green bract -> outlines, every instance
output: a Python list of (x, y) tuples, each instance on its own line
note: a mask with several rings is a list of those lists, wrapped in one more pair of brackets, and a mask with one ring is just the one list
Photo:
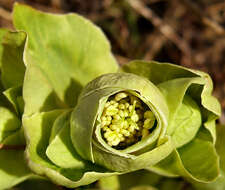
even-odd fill
[[(23, 148), (17, 150), (18, 146), (26, 146), (25, 156), (28, 165), (33, 174), (44, 177), (59, 185), (71, 188), (89, 184), (104, 177), (118, 175), (142, 169), (150, 170), (161, 175), (173, 177), (181, 176), (197, 183), (214, 181), (219, 175), (219, 157), (215, 150), (216, 135), (215, 120), (220, 116), (220, 106), (217, 100), (212, 95), (213, 86), (210, 77), (205, 73), (166, 63), (134, 61), (119, 68), (111, 52), (110, 45), (106, 38), (100, 29), (84, 18), (75, 14), (58, 15), (42, 13), (27, 6), (16, 4), (14, 8), (13, 17), (14, 26), (18, 32), (9, 32), (3, 29), (0, 34), (2, 45), (0, 50), (1, 62), (0, 139), (3, 149), (0, 148), (0, 161), (4, 160), (15, 167), (15, 174), (6, 167), (0, 164), (0, 179), (4, 179), (4, 183), (0, 181), (0, 185), (3, 189), (8, 188), (32, 176), (23, 159)], [(19, 153), (20, 162), (16, 162), (11, 158)]]
[(117, 72), (118, 66), (110, 51), (110, 45), (101, 30), (85, 19), (75, 14), (61, 15), (45, 14), (26, 6), (16, 4), (14, 8), (13, 19), (16, 29), (26, 31), (28, 38), (26, 42), (24, 53), (24, 60), (26, 67), (26, 71), (23, 86), (23, 96), (25, 104), (23, 119), (23, 123), (27, 144), (26, 155), (29, 167), (37, 174), (46, 176), (56, 183), (68, 187), (73, 187), (91, 183), (102, 177), (114, 174), (114, 173), (82, 159), (74, 148), (70, 138), (70, 129), (69, 120), (71, 112), (76, 104), (78, 96), (81, 90), (88, 82), (96, 77), (109, 72)]
[(1, 118), (0, 122), (1, 126), (0, 133), (0, 143), (3, 145), (23, 145), (25, 144), (23, 136), (23, 132), (21, 126), (22, 124), (21, 120), (23, 112), (24, 105), (22, 95), (22, 88), (25, 69), (22, 56), (23, 56), (24, 45), (26, 37), (26, 34), (23, 32), (12, 32), (2, 29), (1, 31), (2, 37), (1, 41), (2, 45), (1, 60), (1, 84), (0, 88), (1, 92), (0, 97), (0, 110)]
[[(172, 151), (173, 147), (170, 138), (164, 134), (167, 125), (168, 109), (164, 98), (159, 90), (149, 81), (136, 75), (124, 73), (116, 73), (104, 75), (90, 82), (83, 90), (78, 101), (78, 103), (73, 112), (71, 118), (71, 138), (74, 146), (77, 151), (83, 158), (102, 165), (111, 170), (121, 172), (127, 172), (139, 169), (145, 168), (150, 165), (153, 165), (167, 156)], [(136, 143), (120, 150), (112, 147), (105, 142), (101, 132), (101, 120), (100, 118), (102, 114), (104, 106), (110, 96), (117, 94), (120, 92), (129, 92), (142, 101), (154, 114), (157, 121), (155, 128), (150, 134)], [(120, 121), (125, 121), (123, 116)], [(156, 145), (158, 144), (157, 148), (153, 149)], [(128, 120), (130, 117), (128, 113)]]
[(162, 64), (155, 62), (134, 61), (122, 68), (122, 71), (137, 74), (147, 78), (157, 86), (163, 94), (167, 102), (169, 113), (168, 125), (166, 130), (166, 134), (171, 137), (175, 148), (169, 157), (168, 157), (154, 166), (148, 168), (149, 170), (154, 171), (162, 175), (171, 176), (183, 176), (187, 178), (202, 182), (206, 182), (214, 180), (219, 175), (219, 159), (214, 147), (216, 139), (216, 132), (215, 121), (220, 114), (220, 106), (216, 98), (211, 95), (213, 89), (211, 78), (205, 73), (166, 63)]
[(23, 32), (11, 32), (5, 29), (0, 29), (0, 43), (1, 41), (0, 50), (0, 189), (4, 189), (9, 188), (33, 176), (25, 163), (24, 157), (25, 141), (23, 133), (22, 123), (21, 118), (22, 120), (23, 109), (24, 105), (22, 95), (22, 88), (25, 69), (22, 56), (23, 56), (24, 45), (26, 37), (26, 34)]

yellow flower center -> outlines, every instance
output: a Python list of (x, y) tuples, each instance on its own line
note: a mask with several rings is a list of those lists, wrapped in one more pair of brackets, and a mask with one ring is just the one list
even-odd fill
[(154, 115), (150, 110), (140, 99), (133, 95), (129, 93), (125, 92), (120, 92), (115, 95), (111, 96), (105, 104), (102, 116), (101, 117), (101, 129), (102, 135), (104, 139), (109, 145), (118, 149), (123, 149), (131, 145), (136, 143), (150, 134), (150, 129), (155, 125), (155, 119)]

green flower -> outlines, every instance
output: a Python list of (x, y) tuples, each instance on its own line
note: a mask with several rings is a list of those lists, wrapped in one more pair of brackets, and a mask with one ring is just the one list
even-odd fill
[(165, 130), (167, 125), (168, 109), (165, 99), (157, 87), (149, 81), (136, 75), (124, 73), (115, 73), (101, 76), (89, 83), (83, 90), (79, 98), (78, 103), (71, 116), (71, 139), (74, 146), (78, 153), (85, 159), (103, 166), (110, 170), (120, 172), (127, 172), (145, 168), (160, 161), (169, 155), (173, 149), (172, 141), (169, 137), (165, 135)]
[[(25, 132), (27, 164), (34, 174), (48, 178), (54, 183), (71, 188), (89, 184), (104, 177), (118, 175), (142, 169), (150, 170), (159, 174), (172, 177), (182, 176), (189, 180), (201, 182), (209, 182), (215, 180), (219, 174), (219, 158), (214, 147), (216, 139), (215, 121), (220, 116), (220, 106), (217, 100), (212, 95), (212, 82), (209, 76), (202, 72), (193, 70), (167, 63), (136, 61), (127, 64), (119, 69), (110, 49), (110, 45), (100, 29), (82, 17), (75, 14), (60, 15), (46, 14), (35, 10), (27, 6), (16, 4), (14, 8), (13, 19), (15, 28), (19, 31), (25, 31), (27, 35), (23, 52), (23, 59), (25, 66), (20, 85), (21, 90), (16, 99), (18, 106), (24, 99), (24, 105), (18, 107), (18, 122), (22, 122), (21, 130)], [(9, 82), (14, 81), (10, 77)]]
[[(181, 176), (198, 181), (207, 182), (214, 180), (218, 175), (219, 162), (214, 145), (216, 136), (215, 131), (215, 120), (220, 113), (220, 106), (217, 100), (211, 95), (212, 87), (211, 80), (207, 74), (166, 63), (136, 61), (128, 64), (121, 68), (122, 73), (107, 74), (97, 78), (88, 84), (83, 90), (79, 98), (78, 103), (73, 112), (71, 118), (71, 139), (76, 150), (83, 158), (99, 165), (102, 165), (110, 170), (124, 173), (140, 169), (147, 169), (166, 176)], [(205, 158), (205, 162), (201, 163), (203, 158)], [(200, 168), (196, 169), (199, 164)]]

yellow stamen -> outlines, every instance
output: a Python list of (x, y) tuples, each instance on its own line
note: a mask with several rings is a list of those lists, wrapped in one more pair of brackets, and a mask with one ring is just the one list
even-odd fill
[(146, 138), (150, 133), (149, 129), (150, 129), (154, 126), (155, 120), (154, 114), (136, 97), (132, 95), (125, 92), (121, 92), (109, 98), (111, 99), (105, 103), (104, 109), (101, 118), (101, 127), (103, 136), (108, 145), (116, 148), (122, 146), (125, 148), (137, 142), (141, 139)]

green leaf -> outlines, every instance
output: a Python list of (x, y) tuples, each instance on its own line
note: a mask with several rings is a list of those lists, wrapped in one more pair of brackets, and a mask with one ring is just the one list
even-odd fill
[(23, 110), (21, 110), (21, 106), (23, 109), (24, 105), (22, 101), (22, 106), (20, 105), (19, 98), (22, 97), (22, 88), (20, 85), (19, 87), (15, 86), (16, 87), (12, 87), (4, 91), (3, 93), (7, 98), (10, 103), (11, 103), (14, 108), (14, 109), (17, 114), (17, 115), (21, 117), (23, 113)]
[[(106, 38), (99, 28), (94, 25), (89, 21), (80, 16), (73, 14), (60, 15), (48, 14), (35, 10), (25, 5), (15, 4), (13, 15), (13, 19), (16, 29), (26, 31), (29, 37), (25, 50), (24, 57), (27, 67), (24, 85), (25, 114), (31, 114), (40, 111), (47, 111), (54, 109), (73, 106), (76, 105), (77, 98), (83, 86), (87, 84), (89, 81), (102, 74), (117, 71), (118, 67), (115, 60), (110, 51), (110, 46)], [(54, 102), (55, 98), (58, 104)]]
[(23, 61), (23, 56), (24, 46), (26, 38), (26, 34), (23, 32), (7, 32), (7, 34), (5, 34), (2, 42), (3, 46), (2, 59), (2, 65), (1, 70), (2, 72), (1, 79), (5, 89), (23, 84), (23, 83), (25, 68)]
[[(52, 132), (56, 133), (55, 135), (51, 134), (52, 139), (46, 151), (46, 153), (49, 159), (58, 166), (64, 168), (71, 168), (84, 169), (85, 165), (84, 160), (78, 155), (73, 147), (70, 137), (70, 130), (69, 119), (71, 112), (66, 112), (59, 116), (55, 121), (53, 127)], [(57, 133), (54, 131), (58, 131)]]
[(202, 182), (209, 182), (214, 180), (218, 177), (219, 173), (219, 158), (212, 143), (212, 142), (201, 139), (196, 137), (191, 142), (175, 151), (168, 157), (159, 163), (154, 166), (149, 168), (150, 170), (155, 172), (161, 175), (172, 177), (182, 176), (188, 178), (186, 179)]
[(154, 61), (144, 61), (136, 60), (122, 66), (121, 71), (129, 73), (133, 73), (135, 74), (146, 78), (156, 85), (160, 84), (160, 83), (175, 79), (187, 77), (188, 78), (197, 77), (197, 75), (189, 69), (173, 64), (169, 63), (161, 63)]
[(26, 144), (24, 136), (24, 132), (23, 127), (20, 127), (20, 128), (12, 133), (4, 139), (1, 143), (2, 144), (8, 146), (24, 146)]
[(7, 137), (12, 134), (21, 127), (21, 122), (17, 117), (16, 115), (6, 108), (4, 107), (0, 107), (0, 116), (1, 114), (0, 123), (0, 142), (1, 142)]
[(0, 67), (1, 69), (2, 59), (2, 52), (3, 50), (2, 43), (4, 35), (9, 31), (7, 29), (1, 28), (0, 31), (0, 45), (1, 43), (0, 48)]
[(206, 141), (196, 138), (193, 141), (179, 149), (178, 149), (180, 156), (181, 159), (184, 165), (184, 166), (187, 170), (191, 174), (197, 179), (204, 182), (209, 182), (214, 180), (218, 177), (219, 173), (219, 158), (213, 145), (211, 142)]
[(0, 149), (0, 189), (6, 189), (10, 188), (27, 179), (32, 176), (31, 172), (30, 171), (27, 167), (24, 158), (24, 151), (22, 150), (8, 150)]
[(43, 162), (43, 164), (48, 164), (45, 166), (51, 166), (51, 165), (45, 153), (45, 151), (48, 145), (52, 126), (54, 122), (58, 115), (59, 115), (65, 110), (55, 110), (51, 112), (36, 113), (38, 114), (31, 115), (33, 116), (31, 117), (24, 117), (23, 120), (26, 139), (28, 146), (27, 153), (28, 157), (33, 156), (30, 158), (33, 162), (37, 162), (40, 166)]
[(151, 150), (145, 152), (137, 156), (131, 157), (132, 158), (127, 158), (123, 156), (120, 156), (114, 153), (110, 153), (105, 151), (101, 149), (96, 146), (93, 147), (94, 156), (96, 160), (96, 163), (100, 164), (114, 171), (117, 171), (122, 173), (127, 172), (135, 171), (141, 169), (143, 169), (156, 164), (170, 155), (170, 154), (174, 149), (172, 142), (170, 138), (165, 138), (165, 142)]
[(202, 183), (194, 182), (192, 181), (193, 186), (195, 189), (196, 190), (224, 190), (225, 188), (225, 174), (222, 170), (220, 173), (220, 175), (215, 182), (209, 183)]
[(171, 134), (174, 145), (178, 148), (186, 144), (192, 140), (196, 135), (198, 131), (201, 126), (201, 115), (200, 110), (198, 106), (190, 97), (186, 95), (183, 100), (182, 104), (178, 110), (177, 111), (174, 121), (173, 125), (177, 126), (172, 135)]
[[(50, 112), (45, 112), (33, 114), (32, 116), (25, 116), (23, 119), (27, 143), (26, 155), (29, 159), (28, 160), (28, 164), (31, 169), (36, 173), (43, 176), (47, 176), (52, 181), (57, 184), (72, 188), (80, 186), (89, 184), (103, 177), (119, 174), (119, 173), (109, 171), (97, 166), (87, 162), (83, 160), (85, 167), (83, 168), (63, 168), (58, 166), (52, 162), (47, 156), (46, 151), (49, 145), (50, 138), (53, 125), (56, 120), (60, 115), (69, 111), (70, 110), (55, 110)], [(58, 133), (51, 142), (62, 147), (63, 145), (60, 141), (54, 140), (60, 137), (64, 137), (64, 132), (68, 132), (66, 128)], [(68, 141), (68, 139), (63, 139), (67, 141), (67, 142), (61, 141), (64, 143), (68, 143)], [(67, 148), (64, 144), (64, 151)], [(52, 154), (49, 158), (53, 159)], [(75, 154), (75, 152), (71, 152), (71, 154)], [(70, 151), (70, 148), (67, 149)]]
[[(197, 78), (198, 77), (193, 78), (182, 78), (170, 80), (159, 84), (158, 86), (161, 91), (166, 99), (169, 110), (170, 115), (169, 116), (169, 123), (167, 127), (167, 133), (168, 135), (172, 135), (177, 127), (176, 120), (175, 120), (178, 111), (182, 105), (187, 89), (194, 83), (200, 84), (204, 84), (200, 77)], [(197, 126), (197, 130), (199, 127), (200, 126)], [(195, 108), (197, 106), (196, 104)]]
[(220, 157), (220, 164), (222, 171), (224, 171), (225, 174), (225, 151), (224, 147), (225, 139), (225, 125), (217, 125), (217, 136), (216, 149)]
[(99, 189), (106, 190), (119, 190), (120, 188), (119, 180), (118, 176), (112, 176), (111, 177), (101, 178), (98, 182), (98, 186), (101, 188)]
[(191, 181), (193, 185), (196, 189), (197, 190), (224, 190), (225, 188), (225, 150), (224, 146), (225, 140), (225, 126), (223, 125), (218, 125), (217, 128), (217, 135), (216, 148), (218, 155), (219, 153), (220, 159), (220, 175), (215, 182), (204, 184), (206, 183), (199, 183), (192, 181)]

